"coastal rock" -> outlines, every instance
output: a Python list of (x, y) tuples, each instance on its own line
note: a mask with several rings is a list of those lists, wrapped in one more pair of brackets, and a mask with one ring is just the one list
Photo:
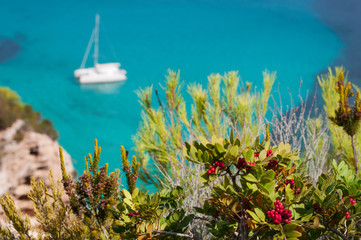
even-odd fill
[[(46, 135), (40, 134), (30, 130), (24, 130), (24, 122), (18, 119), (12, 126), (0, 132), (0, 196), (7, 192), (14, 197), (16, 206), (24, 213), (33, 216), (32, 206), (32, 202), (28, 199), (27, 194), (31, 188), (31, 178), (40, 179), (44, 180), (44, 183), (49, 186), (49, 170), (51, 170), (56, 180), (61, 178), (61, 173), (59, 153), (59, 144)], [(67, 172), (75, 173), (70, 155), (64, 151), (64, 161)], [(0, 206), (0, 222), (4, 220), (3, 212)]]

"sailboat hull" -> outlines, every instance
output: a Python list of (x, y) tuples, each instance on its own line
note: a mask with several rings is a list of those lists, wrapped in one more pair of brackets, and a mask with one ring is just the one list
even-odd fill
[[(99, 20), (100, 18), (98, 14), (96, 14), (95, 26), (91, 35), (80, 69), (75, 70), (74, 73), (75, 78), (77, 78), (80, 84), (106, 83), (111, 82), (116, 82), (123, 81), (127, 79), (126, 75), (126, 71), (124, 69), (120, 69), (120, 63), (114, 62), (116, 63), (106, 63), (100, 64), (98, 63), (99, 41)], [(90, 68), (84, 68), (92, 45), (94, 45), (94, 67)]]
[(104, 64), (96, 64), (96, 66), (92, 68), (81, 68), (74, 71), (74, 75), (78, 80), (80, 84), (85, 84), (106, 83), (123, 81), (127, 79), (126, 75), (126, 71), (123, 69), (119, 69), (120, 65), (119, 63), (108, 63)]

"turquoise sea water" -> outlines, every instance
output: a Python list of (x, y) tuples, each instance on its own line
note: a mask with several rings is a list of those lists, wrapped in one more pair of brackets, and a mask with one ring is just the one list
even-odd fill
[[(320, 22), (310, 0), (305, 1), (215, 0), (175, 0), (83, 1), (35, 1), (16, 0), (3, 2), (0, 9), (0, 37), (12, 40), (20, 45), (21, 49), (16, 55), (0, 63), (0, 86), (8, 86), (17, 91), (24, 101), (30, 104), (53, 122), (60, 135), (60, 142), (74, 159), (76, 168), (81, 172), (84, 167), (83, 156), (92, 150), (94, 138), (98, 138), (102, 149), (102, 162), (109, 162), (111, 168), (120, 168), (119, 145), (123, 145), (129, 150), (132, 146), (131, 136), (135, 134), (140, 118), (140, 108), (134, 90), (151, 85), (158, 88), (160, 83), (164, 83), (164, 76), (168, 68), (181, 71), (181, 78), (185, 83), (198, 82), (205, 85), (209, 74), (216, 72), (222, 73), (238, 69), (243, 80), (252, 82), (261, 87), (263, 70), (277, 71), (277, 85), (282, 93), (288, 93), (288, 89), (297, 96), (300, 79), (303, 79), (303, 89), (311, 89), (315, 79), (315, 75), (329, 66), (340, 56), (343, 44), (329, 28)], [(73, 70), (79, 67), (94, 24), (94, 17), (97, 12), (101, 15), (100, 61), (119, 60), (127, 71), (128, 80), (124, 83), (89, 86), (79, 86), (73, 77)], [(117, 54), (117, 60), (113, 56), (113, 52)]]

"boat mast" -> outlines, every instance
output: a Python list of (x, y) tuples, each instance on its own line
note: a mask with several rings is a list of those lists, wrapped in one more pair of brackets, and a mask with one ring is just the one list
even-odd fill
[(84, 68), (88, 58), (90, 50), (91, 50), (92, 44), (94, 39), (95, 29), (93, 29), (92, 33), (87, 46), (85, 53), (83, 57), (83, 58), (80, 68)]
[(99, 47), (98, 42), (99, 44), (99, 21), (100, 19), (99, 14), (96, 14), (95, 23), (95, 27), (94, 32), (95, 30), (94, 45), (94, 66), (98, 63), (98, 59)]

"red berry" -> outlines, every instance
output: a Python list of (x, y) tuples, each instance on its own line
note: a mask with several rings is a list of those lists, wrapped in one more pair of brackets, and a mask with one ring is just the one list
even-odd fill
[(208, 174), (212, 174), (213, 173), (210, 168), (207, 172)]
[(217, 161), (215, 161), (214, 165), (217, 166), (219, 166), (221, 164)]
[(254, 153), (254, 157), (257, 158), (259, 158), (259, 153), (257, 152), (258, 153)]
[(242, 169), (246, 167), (247, 163), (245, 160), (245, 158), (239, 158), (238, 160), (237, 167), (238, 169)]
[(225, 166), (224, 162), (221, 162), (220, 165), (221, 169), (224, 169), (225, 167)]
[(267, 157), (271, 157), (273, 155), (273, 151), (272, 150), (268, 150), (267, 153)]
[(215, 172), (216, 168), (213, 166), (209, 169), (213, 172)]

